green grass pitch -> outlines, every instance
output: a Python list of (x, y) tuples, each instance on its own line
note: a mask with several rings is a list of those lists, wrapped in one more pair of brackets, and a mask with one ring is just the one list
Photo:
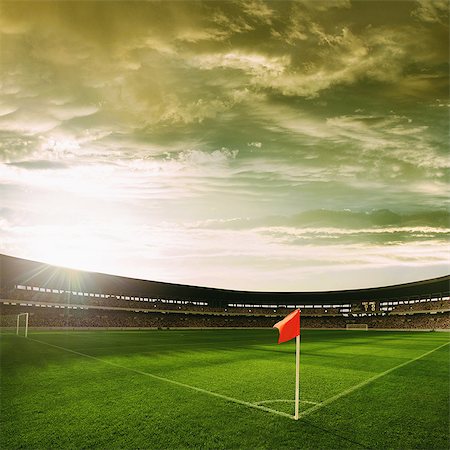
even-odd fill
[[(302, 335), (301, 358), (301, 420), (295, 421), (283, 414), (292, 414), (294, 408), (295, 342), (276, 345), (277, 330), (218, 330), (31, 332), (28, 339), (6, 334), (1, 335), (1, 449), (97, 448), (270, 448), (400, 448), (444, 449), (449, 447), (449, 384), (450, 350), (448, 333), (427, 332), (304, 331)], [(251, 406), (260, 405), (271, 411)]]

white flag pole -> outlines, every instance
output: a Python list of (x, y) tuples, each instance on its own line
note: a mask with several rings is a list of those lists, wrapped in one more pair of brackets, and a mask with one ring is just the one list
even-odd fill
[(296, 375), (295, 396), (295, 414), (294, 419), (298, 421), (299, 415), (299, 390), (300, 360), (300, 335), (296, 336)]

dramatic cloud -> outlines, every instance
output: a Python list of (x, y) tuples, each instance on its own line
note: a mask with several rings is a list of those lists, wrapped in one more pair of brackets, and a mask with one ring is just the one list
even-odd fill
[(343, 0), (275, 2), (255, 1), (124, 2), (3, 1), (0, 6), (1, 67), (0, 101), (0, 195), (2, 199), (0, 250), (6, 253), (78, 267), (161, 280), (246, 289), (298, 290), (362, 286), (412, 280), (448, 273), (449, 263), (444, 247), (449, 234), (448, 79), (448, 1), (435, 0), (371, 2)]

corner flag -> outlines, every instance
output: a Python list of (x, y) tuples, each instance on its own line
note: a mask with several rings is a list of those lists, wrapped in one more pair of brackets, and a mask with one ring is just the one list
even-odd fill
[(291, 313), (282, 320), (276, 323), (273, 327), (278, 328), (279, 332), (279, 337), (278, 342), (279, 344), (290, 340), (300, 335), (300, 310), (297, 309)]
[(288, 341), (296, 337), (296, 372), (295, 395), (295, 410), (294, 419), (298, 421), (299, 415), (299, 402), (300, 380), (300, 310), (298, 309), (291, 313), (282, 320), (276, 323), (273, 327), (279, 329), (279, 335), (278, 344)]

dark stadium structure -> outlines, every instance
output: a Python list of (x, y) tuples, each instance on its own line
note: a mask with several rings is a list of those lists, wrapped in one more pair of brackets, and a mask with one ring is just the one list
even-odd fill
[(449, 311), (450, 275), (437, 278), (390, 286), (349, 290), (310, 292), (258, 292), (221, 289), (151, 281), (64, 268), (0, 254), (1, 293), (0, 312), (3, 316), (31, 312), (31, 326), (114, 327), (245, 327), (272, 326), (275, 317), (282, 316), (294, 308), (301, 308), (305, 326), (316, 328), (345, 328), (348, 323), (365, 323), (374, 328), (414, 328), (445, 329), (450, 327)]
[(107, 293), (113, 295), (120, 295), (192, 301), (204, 301), (210, 306), (226, 306), (230, 303), (265, 304), (275, 304), (279, 306), (293, 303), (298, 304), (326, 304), (356, 303), (364, 301), (384, 301), (417, 298), (428, 298), (435, 295), (442, 296), (448, 295), (450, 288), (450, 275), (426, 280), (390, 286), (362, 289), (332, 291), (294, 292), (257, 292), (221, 289), (186, 285), (152, 281), (58, 267), (47, 264), (13, 257), (0, 254), (1, 288), (2, 293), (18, 285), (29, 285), (49, 289), (95, 293)]

